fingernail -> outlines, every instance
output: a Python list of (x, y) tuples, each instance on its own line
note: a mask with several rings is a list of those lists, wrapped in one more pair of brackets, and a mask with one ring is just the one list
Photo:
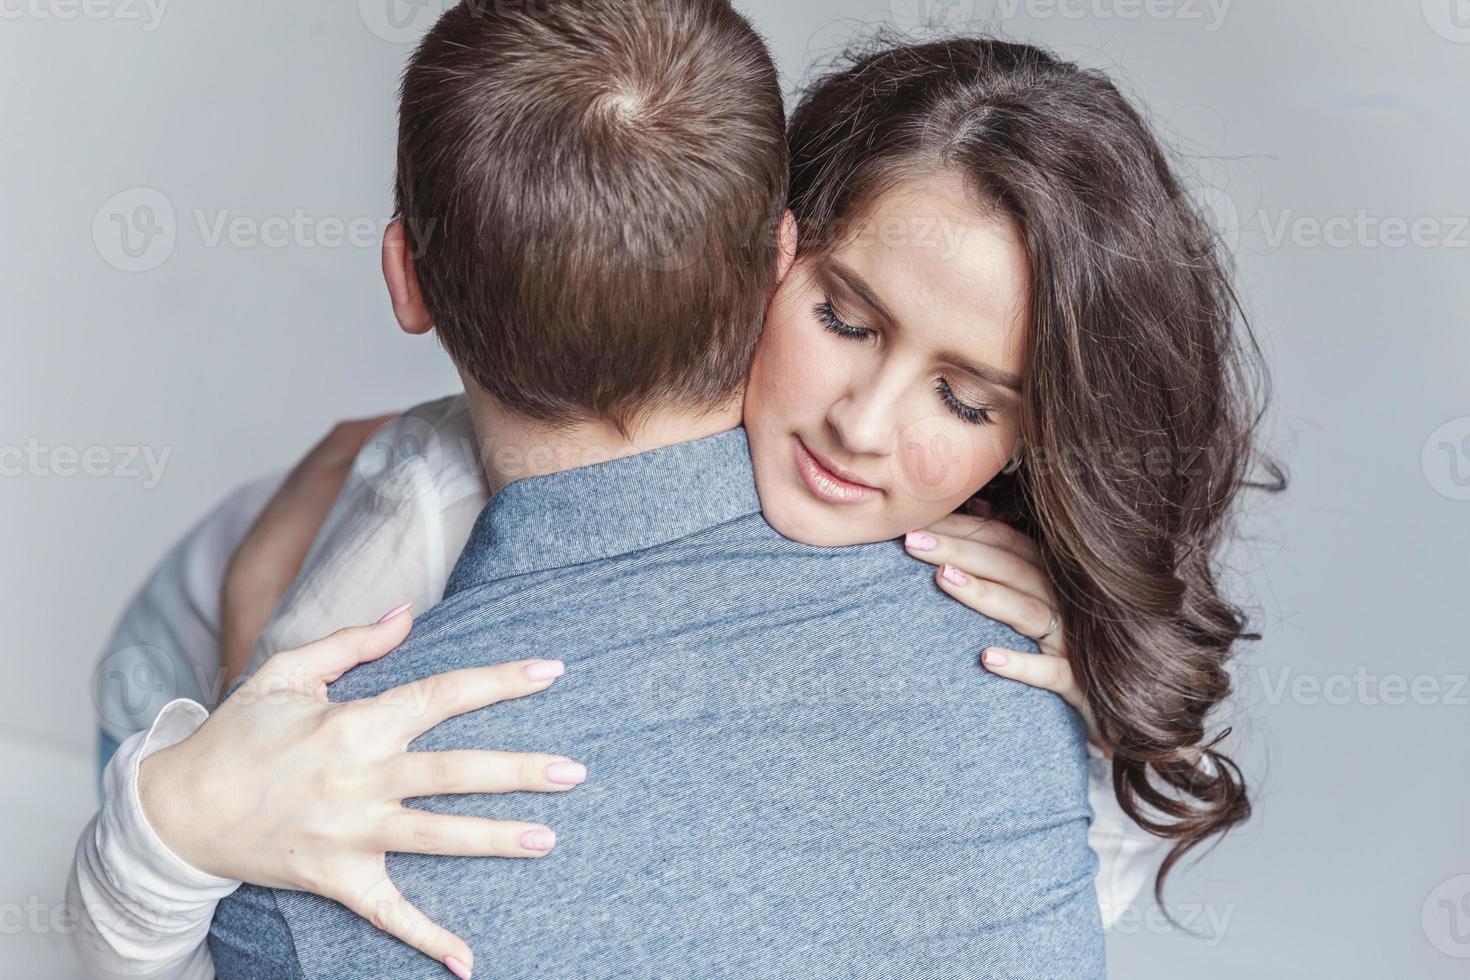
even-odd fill
[(969, 581), (968, 576), (959, 570), (951, 566), (945, 565), (942, 570), (942, 576), (953, 584), (960, 586), (966, 585)]
[(998, 667), (1002, 667), (1006, 665), (1008, 661), (1008, 657), (1004, 652), (993, 649), (986, 649), (982, 656), (982, 660), (987, 666)]
[(469, 968), (456, 958), (452, 956), (446, 956), (444, 959), (444, 966), (460, 980), (470, 980), (471, 972)]
[(555, 846), (556, 834), (549, 830), (529, 830), (522, 834), (520, 840), (521, 846), (529, 850), (548, 851)]
[(574, 762), (556, 762), (548, 765), (545, 770), (546, 777), (550, 782), (567, 785), (577, 785), (586, 779), (587, 771), (585, 765)]
[(934, 536), (922, 531), (912, 531), (905, 536), (905, 543), (907, 547), (915, 551), (924, 552), (930, 551), (937, 547), (937, 540)]
[(401, 605), (396, 607), (385, 614), (377, 621), (379, 625), (398, 616), (412, 608), (412, 602), (406, 602)]
[(524, 675), (528, 680), (537, 681), (550, 679), (561, 676), (565, 670), (565, 664), (559, 660), (536, 660), (527, 663), (524, 669)]

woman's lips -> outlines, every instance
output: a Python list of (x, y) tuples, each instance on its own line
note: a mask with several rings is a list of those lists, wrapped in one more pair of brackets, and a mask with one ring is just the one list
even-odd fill
[(814, 455), (798, 437), (796, 441), (796, 463), (798, 471), (809, 490), (822, 501), (837, 504), (855, 504), (865, 502), (882, 495), (882, 491), (876, 488), (844, 479), (833, 472)]

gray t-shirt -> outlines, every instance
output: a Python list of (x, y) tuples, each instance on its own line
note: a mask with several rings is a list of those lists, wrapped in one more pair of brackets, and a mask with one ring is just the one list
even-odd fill
[[(509, 484), (486, 504), (440, 603), (418, 619), (409, 638), (393, 654), (354, 669), (330, 687), (333, 701), (361, 698), (441, 671), (532, 657), (563, 658), (567, 674), (542, 693), (452, 718), (414, 741), (415, 750), (475, 748), (558, 753), (587, 764), (588, 781), (568, 792), (459, 795), (416, 799), (410, 804), (438, 812), (545, 823), (558, 833), (556, 849), (537, 860), (390, 854), (388, 873), (406, 898), (471, 945), (478, 976), (498, 978), (738, 978), (754, 980), (1101, 977), (1104, 946), (1094, 889), (1083, 724), (1057, 696), (994, 676), (977, 663), (989, 644), (1034, 652), (1035, 643), (944, 595), (898, 541), (825, 550), (784, 539), (762, 519), (743, 427), (692, 442)], [(442, 977), (445, 969), (329, 899), (245, 885), (218, 906), (210, 948), (221, 980), (279, 978)]]

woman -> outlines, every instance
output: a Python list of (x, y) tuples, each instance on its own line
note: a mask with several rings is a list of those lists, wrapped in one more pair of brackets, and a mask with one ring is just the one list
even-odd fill
[[(1234, 297), (1213, 237), (1183, 192), (1145, 123), (1108, 81), (1027, 46), (970, 39), (880, 50), (818, 81), (790, 122), (796, 266), (774, 295), (747, 389), (745, 419), (764, 515), (779, 532), (812, 545), (833, 546), (904, 536), (914, 557), (937, 565), (936, 583), (959, 601), (1038, 640), (1042, 654), (987, 650), (988, 669), (1055, 689), (1085, 713), (1096, 741), (1111, 750), (1117, 805), (1145, 831), (1174, 842), (1155, 889), (1184, 852), (1247, 818), (1250, 810), (1240, 773), (1207, 733), (1207, 717), (1230, 692), (1225, 662), (1245, 620), (1215, 589), (1212, 564), (1249, 466), (1256, 423)], [(397, 608), (379, 624), (271, 658), (191, 737), (178, 743), (141, 794), (163, 840), (198, 874), (196, 907), (173, 924), (196, 976), (209, 970), (202, 943), (209, 893), (239, 879), (345, 897), (382, 884), (384, 849), (407, 850), (330, 819), (417, 795), (391, 774), (413, 728), (386, 704), (383, 737), (367, 745), (342, 742), (324, 684), (361, 660), (382, 655), (406, 635), (410, 617)], [(402, 694), (428, 707), (414, 725), (546, 688), (557, 665), (512, 664), (477, 671), (479, 693), (435, 701), (431, 679)], [(470, 951), (391, 894), (374, 922), (466, 976)], [(221, 812), (208, 828), (169, 810), (177, 789), (221, 759), (260, 759), (260, 770), (216, 777)], [(506, 823), (486, 853), (528, 857), (548, 851), (547, 829)], [(508, 778), (488, 767), (474, 789), (566, 790), (580, 779)], [(329, 753), (337, 768), (371, 777), (326, 789), (331, 807), (311, 798)], [(952, 513), (966, 498), (994, 508), (1003, 522)], [(268, 785), (288, 802), (261, 813), (250, 805)], [(544, 775), (575, 762), (546, 755), (524, 770)], [(265, 704), (273, 684), (295, 695), (286, 707)], [(920, 447), (909, 459), (892, 447)]]

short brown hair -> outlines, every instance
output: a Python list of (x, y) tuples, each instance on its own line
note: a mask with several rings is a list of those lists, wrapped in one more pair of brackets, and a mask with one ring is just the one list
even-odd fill
[(555, 425), (602, 419), (626, 433), (644, 413), (657, 406), (709, 407), (737, 394), (745, 381), (776, 267), (775, 231), (786, 202), (787, 156), (779, 78), (763, 41), (726, 0), (467, 0), (448, 10), (421, 42), (403, 74), (394, 208), (412, 234), (422, 295), (443, 344), (460, 369), (512, 411)]

